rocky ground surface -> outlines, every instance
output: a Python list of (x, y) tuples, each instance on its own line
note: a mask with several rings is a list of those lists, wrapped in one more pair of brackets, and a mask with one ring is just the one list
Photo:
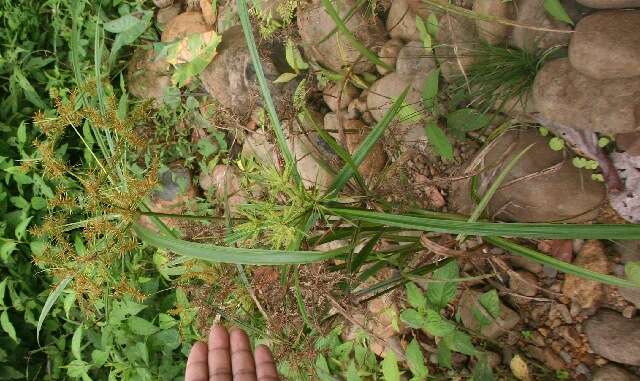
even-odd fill
[[(289, 69), (284, 61), (283, 39), (292, 38), (317, 70), (348, 71), (362, 80), (365, 86), (339, 80), (322, 82), (310, 73), (307, 79), (308, 105), (314, 122), (332, 134), (351, 153), (408, 86), (407, 103), (422, 115), (429, 113), (419, 106), (426, 76), (439, 69), (446, 89), (454, 88), (480, 58), (475, 52), (483, 44), (517, 47), (535, 54), (559, 46), (562, 57), (550, 59), (539, 69), (529, 95), (492, 114), (491, 128), (468, 133), (468, 140), (449, 136), (454, 148), (452, 161), (441, 160), (430, 145), (421, 122), (409, 117), (393, 124), (359, 169), (374, 193), (388, 201), (431, 209), (468, 214), (476, 204), (470, 199), (470, 174), (479, 174), (479, 190), (486, 189), (511, 156), (534, 143), (489, 203), (487, 214), (497, 220), (527, 222), (639, 222), (640, 210), (640, 8), (639, 0), (562, 0), (573, 25), (555, 19), (546, 12), (540, 0), (459, 0), (454, 3), (480, 14), (503, 19), (505, 23), (447, 13), (415, 0), (379, 1), (376, 16), (355, 7), (346, 25), (360, 42), (379, 55), (386, 65), (375, 65), (362, 56), (347, 37), (334, 31), (335, 24), (318, 2), (301, 2), (293, 21), (284, 31), (260, 43), (262, 63), (271, 91), (288, 132), (287, 139), (307, 187), (327, 188), (333, 175), (320, 162), (339, 165), (340, 161), (304, 121), (297, 121), (290, 100), (301, 77), (282, 84), (273, 81)], [(544, 367), (560, 371), (577, 380), (640, 380), (640, 291), (607, 286), (562, 273), (485, 245), (482, 256), (461, 258), (465, 277), (495, 272), (496, 278), (462, 283), (455, 308), (464, 326), (487, 340), (493, 367), (507, 367), (516, 353)], [(158, 7), (156, 19), (164, 43), (214, 30), (223, 37), (216, 56), (199, 77), (212, 105), (218, 110), (214, 124), (227, 130), (233, 156), (255, 157), (259, 162), (280, 164), (274, 138), (264, 127), (259, 88), (242, 32), (233, 16), (235, 1), (219, 1), (218, 9), (211, 9), (210, 1), (154, 1)], [(237, 168), (230, 164), (220, 164), (196, 174), (176, 165), (171, 176), (164, 176), (165, 191), (156, 195), (154, 210), (172, 214), (184, 209), (196, 193), (216, 200), (227, 199), (231, 212), (249, 197)], [(624, 263), (640, 259), (640, 242), (629, 241), (614, 242), (553, 240), (533, 242), (541, 252), (600, 273), (622, 276)], [(155, 59), (154, 50), (142, 47), (133, 56), (127, 72), (129, 90), (133, 95), (162, 102), (165, 89), (171, 85), (169, 63)], [(482, 289), (497, 288), (503, 304), (503, 316), (481, 329), (470, 313)], [(401, 304), (402, 295), (393, 295), (393, 299), (370, 302), (364, 315), (373, 316), (373, 332), (400, 340), (378, 313), (384, 306)], [(416, 20), (439, 20), (433, 50), (425, 48)], [(566, 147), (553, 151), (548, 143), (552, 135), (544, 136), (535, 127), (537, 122), (565, 141)], [(597, 162), (602, 181), (572, 160), (576, 155)], [(264, 1), (274, 19), (282, 18), (282, 1)], [(516, 127), (489, 143), (491, 134), (507, 120)], [(189, 126), (193, 143), (212, 137), (195, 125)], [(347, 0), (335, 4), (342, 17), (351, 11), (355, 1)], [(444, 106), (454, 93), (445, 89), (438, 95)], [(461, 354), (454, 362), (462, 369), (469, 359)], [(456, 242), (449, 237), (439, 237), (441, 246)], [(614, 142), (599, 147), (602, 137)]]

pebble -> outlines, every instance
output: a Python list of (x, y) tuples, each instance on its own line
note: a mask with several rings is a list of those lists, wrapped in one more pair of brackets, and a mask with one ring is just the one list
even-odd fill
[[(343, 109), (347, 108), (352, 101), (358, 97), (359, 93), (358, 89), (349, 83), (343, 86), (343, 83), (339, 82), (332, 82), (327, 85), (323, 91), (323, 98), (328, 107), (334, 112), (338, 112), (338, 108)], [(340, 99), (340, 105), (338, 105), (338, 99)]]
[[(520, 320), (520, 316), (514, 311), (505, 305), (501, 303), (500, 308), (500, 316), (494, 320), (479, 302), (478, 298), (482, 293), (471, 290), (465, 290), (460, 297), (459, 308), (460, 317), (464, 326), (468, 329), (479, 332), (484, 336), (491, 339), (495, 339), (516, 326)], [(474, 315), (474, 310), (480, 311), (492, 322), (482, 327)]]
[[(586, 309), (595, 308), (604, 296), (604, 289), (602, 283), (595, 281), (589, 280), (570, 274), (566, 274), (565, 281), (563, 285), (563, 294), (577, 303), (581, 308)], [(597, 240), (589, 240), (584, 245), (582, 249), (577, 255), (573, 264), (598, 273), (607, 274), (609, 269), (609, 264), (605, 254), (603, 244)]]
[(396, 72), (401, 75), (409, 77), (416, 76), (425, 77), (429, 72), (437, 67), (437, 64), (435, 58), (431, 52), (424, 48), (422, 42), (417, 41), (413, 41), (408, 43), (403, 47), (399, 51), (396, 64)]
[(392, 0), (386, 23), (386, 28), (392, 38), (408, 41), (420, 41), (420, 36), (418, 28), (416, 26), (416, 15), (409, 7), (408, 0)]
[[(473, 7), (473, 11), (479, 14), (508, 19), (513, 18), (514, 7), (512, 2), (506, 2), (502, 0), (481, 0), (479, 1), (474, 1)], [(511, 28), (507, 25), (496, 22), (488, 21), (476, 20), (476, 24), (478, 31), (479, 37), (486, 42), (492, 45), (496, 45), (503, 42), (506, 38)]]
[(535, 275), (529, 272), (525, 271), (516, 271), (509, 277), (509, 286), (511, 290), (517, 293), (528, 297), (532, 297), (536, 295), (538, 290), (537, 285), (538, 281)]
[(577, 348), (581, 345), (582, 341), (578, 332), (573, 326), (564, 325), (557, 328), (556, 332), (557, 332), (559, 336), (566, 340), (570, 345)]
[[(411, 88), (405, 99), (406, 104), (413, 105), (419, 105), (421, 97), (421, 90), (417, 81), (413, 81), (411, 77), (403, 76), (395, 72), (393, 72), (379, 79), (371, 85), (367, 94), (367, 107), (376, 121), (380, 121), (392, 106), (394, 102), (403, 92), (407, 87)], [(403, 124), (407, 125), (413, 122), (410, 120), (404, 120)]]
[(640, 19), (640, 11), (620, 10), (597, 12), (582, 19), (577, 25), (569, 46), (569, 59), (573, 67), (584, 75), (597, 79), (606, 79), (627, 78), (640, 76)]
[(438, 43), (435, 47), (436, 56), (441, 68), (441, 72), (446, 81), (450, 82), (454, 81), (462, 75), (461, 69), (468, 70), (475, 61), (474, 49), (475, 51), (479, 43), (475, 25), (471, 20), (461, 16), (446, 14), (439, 18), (439, 25), (436, 39)]
[(577, 2), (581, 4), (591, 8), (602, 9), (627, 8), (633, 8), (640, 7), (640, 0), (577, 0)]
[(592, 381), (640, 381), (640, 378), (632, 374), (620, 367), (613, 365), (607, 365), (595, 371)]
[[(390, 39), (382, 45), (378, 54), (381, 61), (385, 62), (388, 65), (395, 70), (396, 64), (398, 57), (400, 51), (404, 44), (401, 40), (397, 39)], [(381, 65), (376, 65), (377, 70), (382, 76), (387, 74), (392, 71)]]
[[(544, 51), (554, 46), (562, 45), (568, 43), (571, 35), (570, 33), (548, 32), (535, 30), (524, 28), (514, 28), (511, 37), (511, 45), (527, 51)], [(563, 22), (557, 21), (551, 17), (545, 9), (541, 0), (518, 0), (515, 8), (516, 12), (515, 21), (523, 24), (552, 29), (570, 31), (570, 26)]]
[(636, 366), (640, 365), (640, 320), (637, 318), (627, 319), (614, 311), (605, 309), (601, 309), (596, 314), (584, 322), (584, 331), (591, 347), (595, 353), (611, 361)]
[(525, 257), (518, 255), (513, 255), (509, 257), (509, 260), (514, 267), (523, 269), (535, 274), (541, 272), (543, 268), (543, 265), (537, 262), (535, 262)]

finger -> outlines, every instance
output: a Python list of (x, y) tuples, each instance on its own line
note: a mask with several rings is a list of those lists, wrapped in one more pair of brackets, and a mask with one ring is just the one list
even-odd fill
[(259, 381), (278, 381), (279, 379), (273, 357), (270, 350), (265, 345), (261, 345), (255, 348), (255, 359), (257, 379)]
[(187, 362), (185, 376), (185, 381), (207, 381), (209, 377), (208, 371), (207, 354), (207, 345), (202, 342), (196, 342), (191, 349)]
[(208, 348), (208, 357), (209, 381), (233, 381), (232, 373), (230, 351), (229, 334), (224, 326), (220, 325), (214, 325), (211, 329), (209, 337)]
[(234, 381), (256, 381), (256, 373), (255, 364), (249, 341), (249, 339), (244, 331), (237, 329), (231, 330), (231, 358)]

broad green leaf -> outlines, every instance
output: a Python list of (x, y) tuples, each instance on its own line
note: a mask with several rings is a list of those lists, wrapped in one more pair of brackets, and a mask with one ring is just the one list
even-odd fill
[(5, 309), (0, 315), (0, 326), (5, 333), (12, 339), (17, 343), (21, 342), (20, 341), (16, 334), (15, 328), (9, 319), (8, 313)]
[(454, 328), (454, 331), (447, 335), (443, 338), (447, 345), (451, 350), (472, 356), (476, 355), (477, 351), (473, 345), (471, 341), (471, 337), (467, 334)]
[(445, 307), (456, 295), (457, 287), (457, 282), (443, 282), (451, 279), (455, 279), (459, 277), (459, 271), (457, 262), (453, 261), (434, 271), (432, 278), (435, 282), (429, 283), (426, 295), (428, 304), (438, 310)]
[(433, 119), (431, 119), (426, 122), (425, 128), (425, 132), (429, 142), (431, 143), (438, 154), (446, 160), (453, 160), (453, 146), (444, 132), (437, 124), (437, 122)]
[(493, 289), (480, 295), (479, 299), (479, 303), (487, 310), (492, 317), (497, 318), (500, 316), (500, 302), (497, 290)]
[(472, 375), (471, 381), (494, 381), (496, 380), (491, 368), (488, 363), (486, 355), (482, 355), (478, 356), (478, 360), (474, 369)]
[(18, 143), (23, 144), (25, 143), (27, 139), (26, 128), (26, 124), (23, 122), (21, 122), (17, 130), (16, 135), (16, 136)]
[(439, 26), (438, 19), (435, 12), (431, 12), (428, 17), (426, 23), (427, 30), (430, 35), (435, 38), (437, 35)]
[(88, 372), (90, 369), (90, 364), (84, 361), (76, 359), (72, 361), (66, 366), (69, 377), (76, 378), (83, 378), (83, 381), (88, 379), (89, 380), (88, 376)]
[(290, 81), (296, 78), (297, 76), (297, 74), (293, 73), (283, 73), (277, 78), (272, 82), (277, 83), (285, 83)]
[(290, 67), (297, 73), (302, 70), (305, 70), (309, 68), (309, 66), (304, 60), (300, 52), (297, 47), (291, 39), (288, 39), (286, 45), (285, 50), (285, 54), (286, 60)]
[(349, 248), (343, 248), (333, 251), (325, 252), (301, 251), (246, 249), (211, 245), (186, 241), (160, 235), (153, 232), (139, 225), (134, 225), (134, 229), (140, 238), (147, 243), (156, 247), (171, 251), (179, 255), (214, 262), (239, 264), (270, 265), (297, 264), (318, 262), (337, 257), (346, 253)]
[(97, 350), (92, 350), (91, 357), (92, 361), (92, 365), (98, 368), (102, 367), (107, 360), (108, 358), (108, 353), (104, 351), (95, 349)]
[(416, 26), (419, 32), (420, 38), (423, 43), (424, 48), (430, 51), (432, 48), (432, 37), (429, 33), (427, 29), (426, 25), (423, 19), (418, 15), (416, 15)]
[(438, 361), (439, 366), (448, 368), (452, 368), (452, 353), (450, 349), (444, 340), (441, 340), (438, 344), (436, 353)]
[(446, 116), (447, 121), (447, 125), (450, 129), (462, 132), (467, 132), (481, 129), (489, 125), (490, 121), (489, 117), (473, 109), (467, 108), (454, 111), (450, 113)]
[(74, 332), (71, 342), (71, 351), (74, 357), (78, 360), (82, 360), (81, 346), (84, 332), (82, 325), (79, 325)]
[(34, 88), (29, 81), (19, 69), (14, 69), (13, 75), (23, 92), (26, 99), (35, 106), (42, 110), (46, 109), (48, 108), (45, 102), (41, 98), (38, 93)]
[(382, 361), (381, 365), (382, 369), (383, 377), (385, 381), (400, 381), (400, 371), (398, 365), (397, 355), (391, 350), (387, 350), (385, 357)]
[(640, 262), (636, 261), (629, 261), (624, 267), (624, 273), (628, 280), (629, 280), (640, 287)]
[(437, 311), (430, 309), (426, 310), (426, 320), (424, 325), (424, 329), (430, 334), (434, 336), (442, 337), (446, 337), (454, 333), (455, 329), (455, 324), (448, 320), (443, 318)]
[(153, 334), (159, 330), (159, 328), (150, 322), (144, 319), (137, 316), (132, 316), (128, 318), (127, 323), (132, 332), (138, 335), (144, 336), (148, 336)]
[(362, 380), (360, 376), (358, 375), (358, 371), (356, 367), (355, 362), (351, 360), (347, 369), (346, 376), (346, 381), (360, 381)]
[(151, 23), (151, 19), (153, 15), (153, 11), (144, 11), (139, 21), (127, 28), (116, 34), (116, 37), (112, 46), (109, 58), (109, 62), (114, 63), (118, 53), (122, 48), (131, 44), (137, 40), (141, 36)]
[(426, 303), (425, 296), (415, 283), (411, 282), (406, 284), (406, 291), (407, 299), (410, 305), (419, 311), (423, 311), (426, 307)]
[(400, 313), (400, 317), (402, 321), (403, 321), (412, 328), (419, 329), (423, 328), (426, 322), (424, 315), (417, 311), (413, 309), (405, 309)]
[(71, 277), (67, 277), (63, 279), (49, 295), (46, 300), (42, 310), (39, 317), (37, 325), (37, 338), (39, 343), (39, 333), (44, 322), (44, 321), (52, 307), (58, 299), (68, 284), (72, 279)]
[(407, 363), (414, 377), (412, 380), (426, 380), (429, 373), (427, 368), (425, 364), (425, 359), (423, 354), (418, 343), (415, 338), (414, 338), (407, 347), (406, 351), (406, 355)]
[(567, 23), (571, 25), (575, 25), (574, 24), (561, 3), (560, 0), (544, 0), (543, 4), (546, 11), (555, 19), (559, 21)]
[(333, 377), (331, 377), (331, 372), (328, 365), (326, 358), (322, 354), (318, 354), (316, 358), (315, 365), (316, 375), (323, 381), (334, 381)]
[(145, 23), (142, 19), (135, 17), (131, 14), (127, 14), (117, 19), (109, 21), (103, 25), (104, 29), (109, 32), (114, 33), (120, 33), (132, 28), (137, 25)]
[(429, 72), (425, 80), (421, 95), (422, 100), (424, 108), (429, 112), (434, 113), (437, 111), (435, 107), (436, 105), (437, 97), (439, 89), (439, 81), (440, 69), (434, 69)]

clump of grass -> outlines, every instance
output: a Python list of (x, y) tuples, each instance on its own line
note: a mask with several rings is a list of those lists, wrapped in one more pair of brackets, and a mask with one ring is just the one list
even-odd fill
[(515, 48), (480, 44), (473, 53), (477, 60), (468, 71), (466, 77), (461, 79), (457, 89), (466, 89), (470, 91), (471, 103), (483, 111), (496, 110), (502, 110), (506, 107), (513, 107), (518, 103), (525, 105), (536, 76), (541, 67), (548, 58), (556, 54), (557, 48), (552, 48), (540, 53), (530, 52)]

